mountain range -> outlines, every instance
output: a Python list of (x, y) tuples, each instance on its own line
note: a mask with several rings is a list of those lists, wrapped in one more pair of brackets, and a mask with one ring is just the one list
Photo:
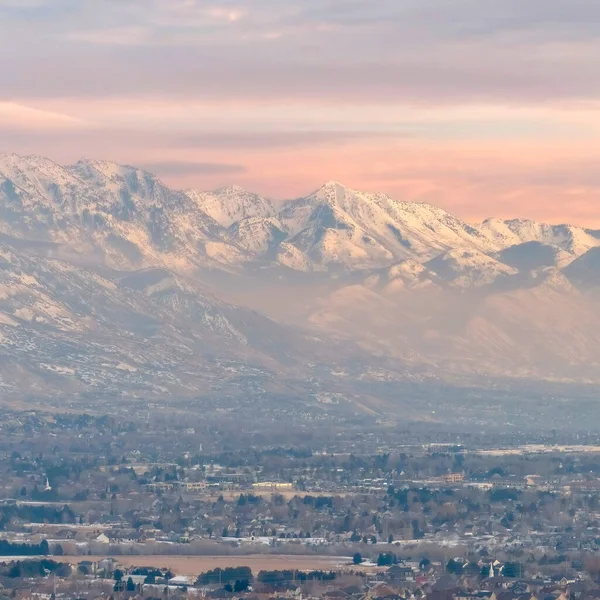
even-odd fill
[[(433, 205), (396, 200), (380, 193), (361, 193), (332, 180), (308, 196), (277, 203), (234, 185), (210, 192), (172, 189), (143, 169), (87, 159), (65, 167), (44, 158), (0, 154), (0, 391), (5, 395), (111, 395), (119, 397), (194, 396), (253, 385), (262, 392), (300, 394), (317, 406), (325, 393), (342, 394), (355, 407), (360, 382), (376, 381), (437, 380), (480, 385), (493, 379), (595, 383), (600, 381), (600, 318), (597, 313), (600, 278), (600, 233), (572, 225), (552, 225), (521, 219), (468, 223)], [(316, 377), (313, 387), (304, 385), (308, 376)]]

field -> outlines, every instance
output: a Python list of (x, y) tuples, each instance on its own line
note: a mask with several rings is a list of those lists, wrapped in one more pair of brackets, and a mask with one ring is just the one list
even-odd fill
[[(144, 555), (140, 556), (113, 556), (123, 567), (143, 567), (168, 568), (178, 575), (196, 576), (201, 573), (219, 567), (249, 566), (256, 575), (261, 570), (280, 570), (293, 569), (301, 571), (321, 570), (332, 571), (343, 571), (357, 568), (349, 564), (351, 558), (324, 556), (261, 555), (231, 556), (178, 556), (156, 555)], [(98, 561), (107, 557), (91, 556), (64, 556), (60, 560), (76, 564), (83, 560)]]

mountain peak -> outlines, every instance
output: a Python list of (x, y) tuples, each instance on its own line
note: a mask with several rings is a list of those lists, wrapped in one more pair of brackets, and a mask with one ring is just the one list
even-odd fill
[(183, 193), (190, 198), (200, 209), (211, 217), (222, 226), (228, 227), (237, 222), (249, 217), (256, 217), (267, 218), (275, 215), (275, 210), (270, 200), (259, 195), (248, 191), (239, 185), (231, 185), (208, 192), (203, 192), (196, 190), (187, 190)]
[(63, 168), (47, 158), (39, 155), (21, 155), (14, 153), (0, 153), (0, 164), (21, 169), (25, 166), (29, 166), (33, 168), (47, 167), (51, 166), (57, 169)]
[(243, 194), (252, 194), (242, 186), (235, 184), (230, 185), (215, 189), (213, 193), (227, 193), (232, 194), (230, 193)]
[(109, 179), (122, 176), (137, 170), (135, 167), (127, 165), (122, 165), (113, 161), (108, 161), (86, 158), (81, 159), (72, 167), (75, 172), (85, 172), (89, 175), (91, 172), (95, 172)]
[(344, 189), (350, 189), (345, 185), (339, 181), (335, 180), (329, 180), (322, 185), (320, 189), (325, 188), (340, 187)]
[(349, 193), (360, 194), (357, 191), (352, 189), (338, 181), (334, 180), (331, 180), (326, 182), (305, 198), (300, 198), (301, 200), (316, 199), (324, 200), (323, 199), (335, 201), (336, 198), (345, 196)]

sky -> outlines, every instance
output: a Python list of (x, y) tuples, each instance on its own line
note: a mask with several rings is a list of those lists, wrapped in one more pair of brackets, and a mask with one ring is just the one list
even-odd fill
[(0, 151), (44, 155), (63, 164), (85, 157), (111, 160), (148, 168), (174, 187), (210, 189), (234, 183), (279, 200), (305, 195), (332, 178), (360, 190), (385, 192), (398, 199), (432, 202), (474, 222), (489, 216), (526, 217), (552, 222), (571, 222), (600, 227), (600, 6), (599, 0), (111, 0), (0, 0)]

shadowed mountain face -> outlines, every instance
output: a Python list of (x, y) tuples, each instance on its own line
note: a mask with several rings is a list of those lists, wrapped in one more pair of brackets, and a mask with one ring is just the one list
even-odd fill
[[(308, 196), (279, 205), (235, 186), (209, 192), (172, 190), (148, 173), (132, 167), (87, 160), (65, 168), (43, 158), (0, 155), (0, 391), (5, 395), (101, 395), (160, 398), (253, 391), (300, 396), (316, 406), (323, 393), (341, 394), (351, 406), (364, 406), (365, 384), (384, 380), (390, 382), (444, 380), (478, 385), (492, 378), (586, 382), (600, 382), (600, 321), (597, 310), (600, 281), (600, 235), (572, 225), (547, 225), (525, 220), (492, 220), (470, 225), (434, 205), (400, 202), (382, 194), (357, 192), (332, 181)], [(394, 400), (370, 399), (382, 410), (394, 410)]]
[(570, 254), (559, 247), (537, 241), (531, 241), (515, 245), (505, 249), (498, 253), (497, 257), (499, 261), (512, 267), (518, 270), (527, 272), (546, 267), (554, 267), (566, 265), (574, 259)]
[(565, 268), (565, 274), (570, 281), (575, 285), (583, 289), (588, 290), (600, 287), (600, 248), (593, 248), (585, 254), (578, 258)]

